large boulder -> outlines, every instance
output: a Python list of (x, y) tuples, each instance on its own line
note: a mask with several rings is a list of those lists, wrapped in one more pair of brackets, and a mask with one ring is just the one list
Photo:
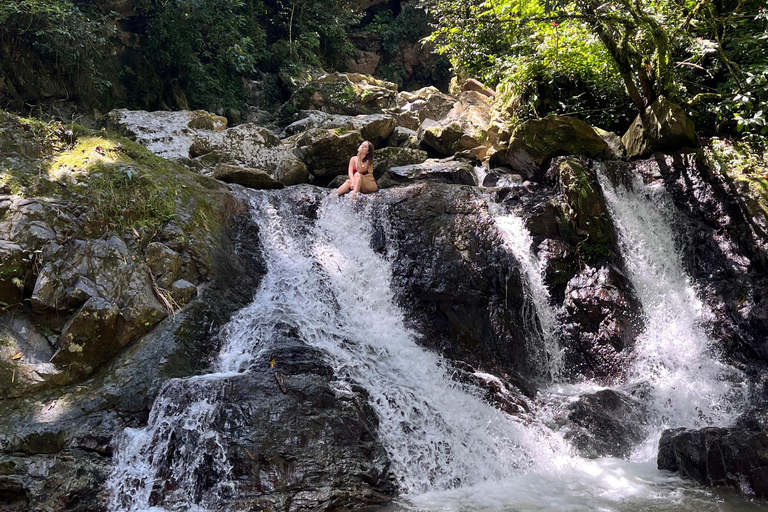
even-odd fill
[(193, 143), (189, 149), (189, 156), (193, 158), (202, 156), (215, 151), (228, 156), (228, 163), (253, 168), (257, 168), (273, 174), (283, 159), (293, 157), (290, 153), (282, 144), (279, 138), (269, 130), (250, 123), (246, 123), (223, 131), (211, 133), (196, 134)]
[(442, 119), (452, 110), (456, 103), (456, 98), (442, 93), (437, 88), (430, 86), (418, 90), (414, 92), (403, 91), (399, 93), (396, 98), (397, 108), (393, 111), (399, 125), (409, 129), (416, 130), (426, 118), (434, 121), (438, 121)]
[(392, 285), (398, 292), (400, 305), (423, 338), (422, 342), (455, 360), (462, 360), (485, 371), (520, 382), (520, 375), (533, 375), (540, 369), (527, 344), (530, 334), (525, 332), (525, 326), (531, 324), (523, 318), (524, 293), (520, 268), (511, 250), (506, 247), (500, 231), (487, 208), (487, 198), (475, 187), (426, 182), (380, 192), (372, 206), (388, 212), (375, 217), (382, 222), (374, 227), (374, 238), (394, 252), (392, 259)]
[(539, 174), (542, 165), (553, 157), (561, 155), (578, 155), (595, 158), (604, 154), (609, 146), (589, 125), (578, 119), (566, 116), (551, 115), (541, 119), (529, 120), (517, 127), (513, 132), (506, 155), (506, 162), (517, 172), (529, 179)]
[(319, 111), (305, 110), (300, 113), (301, 118), (287, 126), (282, 132), (281, 136), (288, 137), (316, 128), (359, 131), (364, 139), (373, 143), (375, 147), (379, 146), (383, 140), (390, 136), (395, 129), (397, 123), (391, 114), (375, 114), (351, 116), (336, 114), (331, 114)]
[(654, 151), (673, 151), (683, 147), (695, 146), (694, 123), (687, 116), (681, 107), (669, 101), (662, 95), (651, 105), (647, 107), (643, 115), (638, 115), (622, 138), (622, 142), (626, 150), (627, 159), (647, 155)]
[(380, 113), (387, 109), (395, 106), (395, 97), (397, 93), (397, 86), (390, 82), (376, 79), (371, 76), (353, 73), (331, 73), (318, 77), (296, 91), (283, 109), (288, 114), (307, 109), (319, 110), (333, 114), (357, 115), (362, 114)]
[(59, 342), (60, 348), (50, 361), (60, 365), (70, 365), (70, 369), (74, 368), (86, 375), (91, 373), (93, 368), (109, 360), (122, 348), (117, 339), (117, 323), (119, 316), (119, 310), (117, 306), (99, 297), (91, 297), (72, 317), (63, 328)]
[(227, 183), (235, 183), (249, 188), (258, 189), (279, 189), (284, 187), (284, 184), (274, 178), (268, 173), (260, 169), (250, 168), (233, 165), (223, 164), (216, 165), (213, 176), (218, 179)]
[(476, 185), (477, 181), (473, 166), (469, 163), (456, 161), (430, 160), (423, 163), (388, 168), (379, 181), (379, 187), (383, 188), (423, 181), (437, 183)]
[(746, 494), (753, 494), (759, 498), (768, 498), (768, 431), (739, 428), (724, 428), (711, 427), (697, 430), (692, 430), (681, 428), (664, 431), (659, 442), (657, 464), (659, 469), (677, 472), (681, 476), (709, 486), (727, 486)]
[(565, 366), (571, 376), (583, 376), (607, 383), (619, 382), (628, 364), (634, 343), (640, 331), (637, 318), (638, 306), (635, 302), (631, 287), (622, 274), (609, 267), (594, 268), (587, 266), (568, 283), (564, 295), (564, 301), (557, 315), (561, 342), (565, 349)]
[(393, 167), (397, 167), (423, 163), (429, 158), (427, 154), (424, 150), (395, 147), (386, 147), (375, 151), (374, 162), (374, 176), (379, 180), (386, 171)]
[(295, 153), (307, 166), (308, 170), (314, 175), (320, 177), (330, 177), (347, 174), (349, 159), (357, 153), (357, 149), (364, 139), (359, 131), (342, 129), (310, 129), (297, 139)]
[(435, 121), (427, 117), (421, 124), (418, 133), (419, 140), (422, 144), (430, 147), (442, 154), (448, 156), (460, 151), (473, 149), (487, 144), (488, 134), (488, 127), (491, 117), (491, 99), (477, 91), (465, 91), (444, 116)]

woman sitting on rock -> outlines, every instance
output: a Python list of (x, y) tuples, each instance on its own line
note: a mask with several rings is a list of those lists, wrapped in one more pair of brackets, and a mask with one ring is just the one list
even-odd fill
[(365, 141), (359, 146), (357, 155), (350, 158), (348, 169), (348, 173), (349, 179), (344, 182), (336, 191), (339, 196), (345, 194), (351, 189), (353, 190), (352, 198), (355, 199), (359, 192), (366, 193), (373, 193), (378, 191), (378, 185), (373, 175), (373, 160), (374, 148), (372, 142)]

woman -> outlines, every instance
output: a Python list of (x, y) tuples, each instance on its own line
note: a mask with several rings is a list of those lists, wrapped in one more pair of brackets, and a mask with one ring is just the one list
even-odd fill
[(348, 173), (349, 179), (344, 182), (336, 191), (338, 196), (346, 194), (351, 188), (353, 192), (352, 197), (354, 200), (359, 192), (366, 193), (378, 192), (378, 186), (373, 174), (373, 157), (374, 149), (372, 143), (368, 141), (365, 141), (359, 146), (357, 155), (350, 158), (348, 169)]

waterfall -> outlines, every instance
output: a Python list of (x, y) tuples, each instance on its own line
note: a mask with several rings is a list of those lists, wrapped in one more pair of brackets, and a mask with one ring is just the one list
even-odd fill
[[(610, 214), (617, 229), (618, 242), (628, 273), (644, 312), (646, 329), (637, 341), (627, 387), (644, 388), (650, 393), (653, 416), (652, 427), (658, 435), (663, 428), (680, 426), (694, 428), (712, 425), (724, 426), (730, 423), (746, 400), (743, 376), (736, 370), (718, 361), (716, 344), (707, 334), (703, 323), (711, 313), (697, 297), (690, 279), (683, 270), (680, 254), (672, 228), (678, 214), (663, 184), (656, 182), (646, 185), (639, 176), (635, 175), (629, 188), (613, 185), (603, 172), (597, 172)], [(655, 455), (655, 443), (636, 454), (640, 459)]]
[[(449, 365), (439, 356), (418, 346), (392, 291), (390, 260), (371, 249), (373, 202), (367, 197), (354, 201), (295, 187), (281, 191), (248, 191), (248, 195), (268, 270), (251, 304), (236, 314), (221, 331), (222, 347), (211, 374), (169, 381), (159, 392), (145, 429), (127, 429), (116, 449), (116, 463), (109, 483), (112, 493), (109, 511), (161, 511), (152, 493), (165, 493), (164, 504), (174, 510), (213, 510), (234, 491), (225, 441), (209, 427), (218, 413), (216, 381), (246, 374), (270, 350), (279, 326), (289, 326), (306, 343), (322, 351), (335, 371), (337, 393), (344, 394), (353, 385), (364, 387), (378, 418), (378, 434), (403, 497), (391, 510), (479, 511), (594, 510), (618, 511), (721, 510), (707, 491), (692, 490), (675, 477), (656, 471), (650, 445), (631, 462), (613, 459), (586, 460), (573, 456), (559, 433), (538, 421), (523, 423), (484, 402), (478, 389), (452, 380)], [(648, 329), (638, 342), (629, 385), (648, 388), (655, 412), (653, 428), (727, 423), (743, 391), (738, 384), (739, 374), (712, 358), (713, 345), (700, 324), (704, 309), (682, 271), (667, 216), (673, 211), (663, 191), (637, 183), (632, 191), (616, 188), (600, 177), (619, 235), (620, 247), (647, 318)], [(554, 316), (529, 235), (519, 217), (497, 212), (494, 217), (507, 245), (521, 263), (526, 280), (530, 324), (541, 328), (541, 338), (532, 341), (545, 347), (555, 379), (561, 354), (554, 338)], [(302, 207), (313, 206), (318, 214), (301, 214), (289, 195), (304, 193)], [(184, 456), (184, 472), (174, 462)], [(540, 419), (551, 412), (539, 410)]]
[(503, 212), (498, 204), (490, 203), (489, 208), (507, 246), (520, 264), (523, 272), (526, 288), (523, 292), (525, 296), (524, 315), (526, 321), (525, 330), (529, 335), (529, 349), (541, 365), (541, 372), (550, 381), (557, 381), (563, 370), (563, 351), (556, 337), (556, 313), (550, 302), (550, 293), (544, 281), (542, 263), (533, 251), (533, 240), (521, 217), (513, 213)]
[[(155, 479), (168, 477), (162, 464), (172, 457), (170, 435), (190, 443), (181, 449), (192, 451), (210, 446), (215, 454), (227, 451), (215, 434), (206, 428), (215, 412), (216, 397), (204, 394), (203, 382), (247, 372), (261, 351), (267, 350), (277, 324), (294, 327), (303, 341), (325, 352), (339, 379), (365, 387), (378, 418), (380, 440), (388, 454), (400, 491), (407, 495), (495, 481), (548, 465), (564, 449), (561, 439), (542, 426), (525, 426), (483, 401), (479, 389), (455, 382), (444, 359), (417, 346), (415, 333), (406, 328), (404, 314), (397, 306), (390, 284), (391, 264), (371, 248), (371, 213), (364, 200), (356, 203), (327, 194), (321, 201), (316, 222), (288, 210), (290, 205), (276, 192), (250, 192), (254, 220), (259, 225), (263, 250), (268, 270), (252, 304), (237, 313), (221, 333), (225, 340), (213, 374), (171, 381), (160, 391), (145, 429), (127, 429), (120, 446), (110, 484), (113, 492), (110, 510), (138, 511), (148, 509)], [(177, 499), (200, 505), (199, 485), (187, 461), (187, 475), (172, 475)], [(205, 462), (221, 479), (214, 491), (223, 497), (228, 491), (226, 459), (213, 464)], [(189, 396), (185, 406), (177, 405), (179, 391)]]

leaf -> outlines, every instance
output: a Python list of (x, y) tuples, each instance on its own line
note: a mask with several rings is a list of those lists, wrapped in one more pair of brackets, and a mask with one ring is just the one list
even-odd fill
[(23, 355), (23, 352), (20, 351), (15, 354), (11, 356), (10, 357), (11, 360), (16, 360), (20, 359)]
[(269, 367), (270, 369), (274, 367), (276, 363), (276, 359), (273, 358), (269, 363)]

